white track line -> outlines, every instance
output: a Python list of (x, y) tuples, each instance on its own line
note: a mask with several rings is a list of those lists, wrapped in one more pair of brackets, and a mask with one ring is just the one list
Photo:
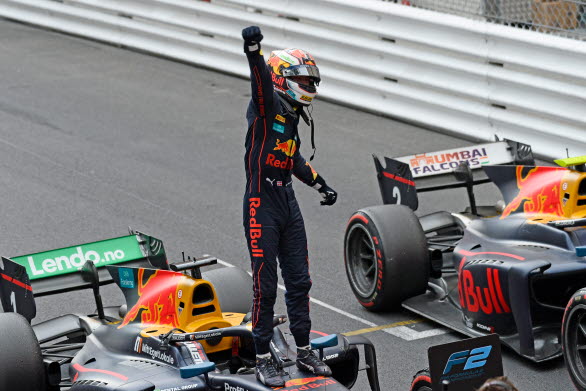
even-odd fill
[[(220, 264), (227, 267), (235, 267), (235, 266), (225, 261), (218, 259), (217, 260), (218, 264)], [(203, 257), (207, 257), (211, 255), (208, 254), (204, 254)]]
[[(310, 298), (311, 302), (333, 311), (364, 324), (371, 327), (376, 327), (378, 326), (374, 323), (359, 317), (346, 311), (340, 309), (315, 298)], [(235, 267), (235, 266), (225, 261), (218, 259), (218, 264), (228, 267)], [(278, 288), (286, 292), (286, 288), (282, 285), (278, 283)], [(249, 271), (248, 273), (250, 276), (251, 274)]]
[(411, 341), (434, 336), (439, 335), (445, 334), (449, 332), (449, 330), (445, 328), (437, 328), (429, 330), (423, 331), (417, 331), (408, 327), (404, 326), (395, 327), (382, 330), (387, 333), (395, 336), (407, 341)]
[[(400, 326), (381, 330), (387, 333), (407, 341), (411, 341), (448, 333), (448, 329), (442, 327), (424, 331), (417, 331), (411, 328), (404, 326)], [(371, 327), (379, 327), (374, 323), (348, 312), (340, 309), (315, 298), (310, 298), (310, 301), (325, 308)], [(235, 267), (234, 265), (222, 260), (218, 259), (218, 264), (228, 267)], [(285, 286), (278, 284), (278, 288), (286, 292)], [(249, 271), (248, 275), (252, 275)]]
[[(320, 300), (310, 297), (311, 302), (333, 311), (364, 324), (373, 327), (378, 326), (374, 323), (364, 319), (345, 311), (324, 302)], [(284, 286), (278, 283), (278, 287), (284, 291), (287, 289)]]

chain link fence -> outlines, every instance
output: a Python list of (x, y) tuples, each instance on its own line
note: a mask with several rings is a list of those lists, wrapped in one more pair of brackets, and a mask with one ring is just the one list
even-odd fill
[(405, 5), (492, 22), (540, 32), (553, 34), (575, 39), (586, 40), (586, 0), (451, 0), (384, 0)]

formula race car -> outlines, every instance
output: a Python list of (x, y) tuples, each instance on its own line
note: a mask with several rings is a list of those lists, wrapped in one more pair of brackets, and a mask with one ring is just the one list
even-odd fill
[[(249, 274), (237, 268), (219, 268), (202, 274), (199, 268), (217, 263), (216, 258), (188, 259), (176, 264), (168, 264), (163, 245), (160, 240), (138, 232), (132, 232), (127, 236), (34, 254), (1, 259), (0, 264), (0, 333), (0, 389), (26, 391), (134, 391), (207, 390), (238, 391), (271, 390), (257, 381), (254, 374), (255, 356), (248, 311), (252, 298), (252, 283)], [(293, 340), (278, 327), (287, 321), (285, 316), (278, 315), (274, 317), (275, 333), (270, 352), (281, 369), (287, 384), (279, 390), (304, 390), (318, 388), (330, 390), (348, 390), (355, 384), (359, 370), (359, 347), (364, 347), (368, 378), (372, 391), (380, 391), (374, 346), (364, 337), (348, 337), (312, 332), (312, 346), (332, 369), (333, 377), (322, 377), (301, 371), (295, 366), (296, 350)], [(85, 288), (93, 289), (97, 310), (93, 315), (65, 315), (31, 326), (30, 322), (37, 312), (34, 297)], [(120, 307), (104, 307), (99, 293), (100, 285), (115, 282), (124, 294), (127, 304)]]
[[(392, 159), (385, 157), (385, 165), (374, 155), (384, 205), (364, 208), (352, 215), (347, 226), (344, 243), (345, 263), (348, 278), (355, 295), (361, 305), (372, 311), (388, 310), (401, 306), (470, 337), (498, 333), (503, 343), (522, 356), (537, 362), (552, 359), (562, 355), (560, 331), (565, 307), (574, 292), (586, 285), (586, 157), (555, 161), (561, 166), (535, 166), (530, 146), (508, 140)], [(417, 192), (463, 187), (468, 191), (469, 206), (462, 212), (439, 211), (418, 218), (414, 212), (418, 206)], [(476, 206), (474, 185), (493, 182), (500, 190), (504, 199), (493, 206)], [(578, 334), (573, 329), (573, 338), (578, 340), (583, 373), (586, 362), (586, 333)], [(583, 305), (571, 321), (581, 323), (586, 309)]]

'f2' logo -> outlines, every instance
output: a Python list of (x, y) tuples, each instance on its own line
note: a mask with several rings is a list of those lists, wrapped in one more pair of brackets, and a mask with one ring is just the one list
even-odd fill
[(465, 363), (463, 370), (467, 370), (482, 367), (486, 364), (486, 360), (491, 352), (492, 345), (482, 347), (473, 349), (472, 351), (467, 350), (453, 353), (449, 358), (446, 364), (446, 366), (443, 372), (444, 375), (450, 372), (455, 364), (456, 365)]

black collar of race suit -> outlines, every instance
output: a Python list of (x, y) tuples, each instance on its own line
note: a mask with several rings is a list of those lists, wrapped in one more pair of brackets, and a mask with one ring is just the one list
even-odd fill
[(307, 110), (305, 110), (303, 106), (297, 106), (297, 111), (288, 100), (279, 94), (278, 96), (288, 115), (289, 115), (296, 119), (300, 116), (309, 127), (310, 125), (311, 133), (311, 141), (313, 152), (312, 156), (309, 158), (311, 162), (315, 156), (316, 150), (314, 135), (315, 131), (314, 122), (310, 112)]

